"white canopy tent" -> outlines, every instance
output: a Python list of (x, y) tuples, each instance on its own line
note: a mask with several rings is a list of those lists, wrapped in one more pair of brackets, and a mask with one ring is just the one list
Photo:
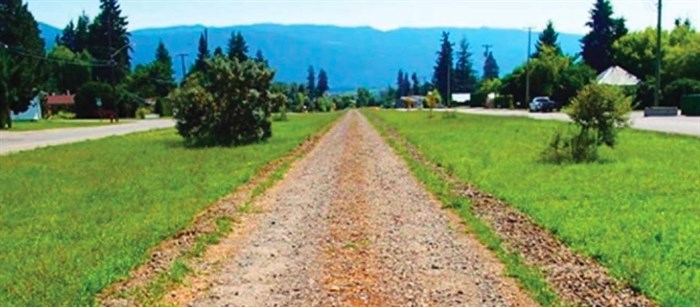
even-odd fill
[(620, 86), (637, 85), (640, 81), (638, 78), (618, 66), (614, 66), (609, 68), (597, 76), (597, 83), (600, 84), (616, 85)]
[(14, 121), (39, 121), (42, 117), (41, 102), (40, 104), (39, 96), (36, 96), (30, 103), (28, 109), (24, 112), (16, 114), (12, 111), (11, 119)]

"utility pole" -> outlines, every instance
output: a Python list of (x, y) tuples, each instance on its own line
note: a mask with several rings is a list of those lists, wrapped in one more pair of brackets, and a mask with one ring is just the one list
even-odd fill
[(182, 76), (182, 80), (184, 80), (187, 72), (186, 73), (185, 59), (188, 55), (188, 53), (178, 53), (176, 56), (180, 57), (181, 61)]
[(527, 50), (526, 71), (526, 89), (525, 100), (524, 102), (526, 106), (529, 105), (530, 97), (530, 69), (531, 47), (531, 41), (532, 27), (528, 27), (528, 39)]
[(484, 57), (488, 57), (489, 51), (489, 49), (493, 47), (494, 46), (490, 44), (486, 44), (481, 46), (485, 48)]
[(662, 24), (661, 26), (662, 18), (662, 0), (658, 0), (657, 25), (657, 35), (656, 58), (656, 80), (654, 94), (654, 106), (659, 106), (661, 82), (660, 78), (661, 62), (661, 30)]

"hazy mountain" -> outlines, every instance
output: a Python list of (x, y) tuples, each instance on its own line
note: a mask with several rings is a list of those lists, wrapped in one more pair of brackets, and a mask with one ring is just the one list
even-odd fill
[[(330, 85), (334, 92), (352, 90), (359, 86), (381, 88), (394, 83), (399, 69), (410, 72), (417, 72), (420, 78), (431, 79), (439, 43), (441, 31), (450, 31), (451, 39), (456, 44), (464, 35), (468, 39), (478, 73), (482, 73), (484, 44), (493, 45), (494, 55), (501, 69), (501, 75), (506, 74), (526, 59), (527, 33), (523, 30), (480, 28), (406, 28), (390, 31), (382, 31), (367, 27), (340, 27), (330, 26), (258, 24), (247, 26), (236, 26), (221, 28), (208, 28), (211, 52), (218, 46), (225, 47), (231, 31), (241, 31), (249, 44), (251, 56), (260, 48), (272, 67), (277, 69), (276, 80), (304, 82), (308, 65), (313, 65), (317, 72), (321, 67), (328, 72)], [(158, 41), (162, 39), (173, 56), (180, 53), (187, 53), (186, 64), (188, 70), (196, 55), (198, 37), (204, 31), (204, 26), (179, 26), (165, 28), (137, 30), (132, 32), (133, 54), (134, 64), (146, 63), (152, 61)], [(568, 54), (579, 53), (579, 35), (562, 34), (558, 37), (563, 49)], [(47, 40), (53, 44), (56, 29), (42, 25)], [(174, 59), (175, 69), (179, 78), (182, 71), (179, 57)], [(533, 33), (532, 42), (534, 46), (538, 33)]]

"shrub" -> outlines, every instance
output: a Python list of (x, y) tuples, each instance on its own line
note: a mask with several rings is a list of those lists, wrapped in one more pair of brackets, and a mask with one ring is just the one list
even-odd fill
[(578, 128), (578, 132), (571, 136), (562, 136), (561, 132), (556, 133), (542, 154), (543, 159), (550, 162), (559, 163), (564, 161), (583, 162), (591, 162), (597, 159), (597, 148), (602, 145), (614, 148), (616, 141), (616, 133), (618, 129), (628, 125), (628, 119), (627, 115), (631, 110), (631, 99), (623, 94), (622, 88), (610, 86), (591, 84), (581, 89), (573, 100), (571, 106), (565, 110)]
[(61, 110), (55, 114), (51, 116), (51, 119), (64, 119), (68, 120), (73, 119), (76, 117), (76, 114), (74, 113)]
[(178, 133), (184, 138), (186, 146), (207, 146), (218, 145), (222, 146), (241, 145), (265, 140), (272, 135), (270, 118), (273, 104), (280, 99), (278, 94), (271, 94), (270, 85), (275, 73), (263, 64), (250, 61), (231, 61), (223, 57), (216, 57), (205, 61), (203, 71), (192, 74), (185, 80), (184, 85), (172, 93), (173, 106), (177, 111), (175, 115)]
[(681, 100), (684, 95), (695, 94), (700, 94), (700, 81), (692, 79), (684, 78), (673, 81), (664, 88), (663, 95), (663, 105), (681, 107)]
[(513, 96), (509, 95), (503, 95), (495, 98), (495, 107), (498, 108), (504, 108), (513, 109), (514, 107), (513, 100)]
[(147, 115), (152, 113), (150, 109), (150, 108), (142, 106), (142, 107), (137, 108), (137, 109), (135, 112), (135, 117), (139, 119), (144, 119), (146, 115)]
[(682, 101), (681, 110), (683, 115), (688, 116), (700, 116), (700, 93), (695, 95), (687, 95), (683, 96)]
[(425, 98), (425, 106), (430, 109), (429, 118), (432, 118), (433, 114), (433, 109), (440, 103), (442, 99), (440, 94), (438, 90), (436, 89), (427, 94)]
[[(75, 106), (76, 116), (79, 118), (94, 118), (98, 117), (97, 112), (100, 108), (104, 110), (115, 110), (115, 101), (112, 88), (109, 84), (98, 82), (88, 82), (81, 86), (75, 96)], [(102, 102), (102, 106), (98, 107), (96, 103), (96, 98), (100, 98)]]
[(166, 98), (158, 98), (154, 107), (154, 113), (160, 114), (162, 116), (166, 117), (171, 116), (173, 115), (172, 108), (172, 101)]

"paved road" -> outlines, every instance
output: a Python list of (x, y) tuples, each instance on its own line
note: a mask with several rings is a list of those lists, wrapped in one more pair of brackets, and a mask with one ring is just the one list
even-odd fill
[(110, 136), (121, 135), (155, 129), (173, 127), (175, 122), (167, 119), (161, 119), (159, 120), (143, 120), (130, 123), (91, 127), (69, 128), (37, 131), (15, 132), (0, 131), (0, 155), (54, 145), (78, 142), (82, 141), (102, 138)]
[[(644, 117), (642, 111), (634, 111), (631, 115), (631, 127), (636, 129), (672, 133), (700, 136), (700, 117), (688, 117), (684, 116), (670, 117)], [(472, 114), (500, 116), (515, 116), (532, 118), (536, 119), (569, 121), (568, 116), (562, 113), (533, 113), (523, 110), (510, 110), (494, 109), (472, 108), (456, 108), (457, 112)]]

